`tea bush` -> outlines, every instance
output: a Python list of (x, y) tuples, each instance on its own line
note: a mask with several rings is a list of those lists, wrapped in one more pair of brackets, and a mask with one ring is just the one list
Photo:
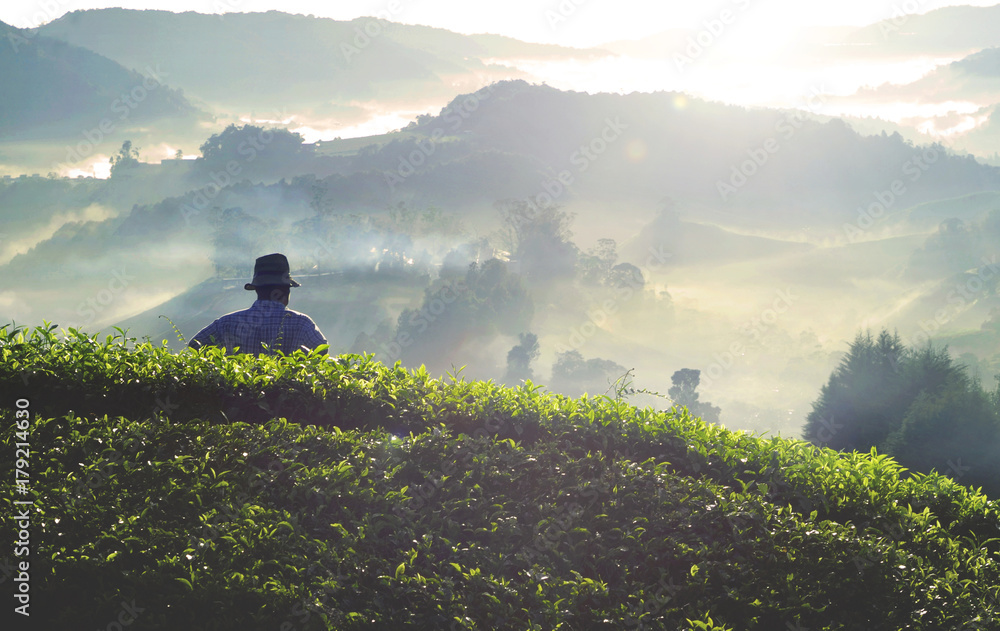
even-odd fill
[[(516, 389), (461, 378), (433, 379), (424, 371), (384, 366), (363, 355), (226, 356), (214, 349), (176, 353), (118, 335), (100, 340), (72, 330), (62, 339), (51, 326), (29, 330), (0, 327), (3, 471), (14, 468), (14, 401), (30, 399), (33, 611), (51, 629), (106, 629), (126, 603), (139, 610), (131, 629), (412, 629), (921, 630), (1000, 629), (998, 507), (981, 494), (938, 475), (905, 476), (896, 462), (878, 453), (839, 453), (800, 442), (732, 432), (690, 417), (686, 410), (654, 411), (606, 397), (565, 398), (529, 383)], [(16, 496), (11, 474), (0, 485), (7, 515)]]

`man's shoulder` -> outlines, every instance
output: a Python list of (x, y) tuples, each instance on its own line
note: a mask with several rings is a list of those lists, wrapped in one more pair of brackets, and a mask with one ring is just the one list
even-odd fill
[(237, 318), (241, 318), (249, 316), (253, 311), (253, 307), (250, 308), (242, 309), (230, 312), (226, 314), (220, 316), (215, 320), (222, 321)]
[(285, 312), (287, 316), (292, 318), (303, 322), (314, 323), (313, 319), (308, 315), (302, 312), (301, 312), (286, 308)]

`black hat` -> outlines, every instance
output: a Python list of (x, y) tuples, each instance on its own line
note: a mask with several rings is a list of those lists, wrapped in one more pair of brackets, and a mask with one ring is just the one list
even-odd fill
[(286, 257), (279, 252), (256, 258), (252, 282), (245, 285), (245, 290), (253, 290), (263, 286), (280, 285), (299, 288), (300, 284), (290, 278), (290, 267)]

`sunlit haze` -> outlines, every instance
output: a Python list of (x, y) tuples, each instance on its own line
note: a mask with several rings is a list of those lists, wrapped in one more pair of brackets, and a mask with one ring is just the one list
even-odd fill
[[(996, 30), (981, 21), (997, 19), (996, 2), (803, 2), (731, 0), (712, 4), (595, 0), (477, 4), (396, 0), (357, 3), (233, 0), (128, 3), (127, 11), (102, 11), (114, 2), (4, 2), (0, 20), (45, 37), (10, 35), (6, 59), (19, 81), (0, 120), (0, 190), (9, 192), (0, 239), (0, 262), (21, 285), (0, 292), (0, 315), (21, 320), (46, 319), (104, 328), (126, 323), (153, 337), (164, 333), (163, 314), (186, 330), (201, 326), (216, 308), (237, 309), (249, 261), (259, 249), (292, 251), (298, 274), (320, 290), (301, 294), (339, 352), (363, 350), (436, 370), (466, 364), (474, 377), (499, 379), (521, 332), (538, 335), (536, 379), (558, 385), (567, 356), (630, 369), (651, 392), (664, 392), (677, 369), (702, 370), (701, 391), (734, 426), (795, 434), (851, 338), (864, 327), (897, 327), (908, 343), (942, 336), (986, 382), (1000, 369), (1000, 351), (978, 339), (1000, 313), (991, 296), (955, 298), (953, 275), (976, 271), (993, 253), (987, 239), (1000, 158), (997, 134)], [(502, 261), (518, 306), (486, 326), (445, 326), (419, 313), (452, 272)], [(524, 234), (524, 217), (552, 206), (542, 225), (543, 236)], [(610, 288), (639, 277), (643, 288), (628, 299), (609, 297)], [(124, 268), (138, 279), (113, 297), (105, 285)], [(191, 293), (207, 291), (202, 283), (218, 283), (222, 297), (209, 305)], [(562, 382), (567, 391), (609, 387), (603, 374), (593, 382)], [(16, 55), (37, 42), (39, 55)]]

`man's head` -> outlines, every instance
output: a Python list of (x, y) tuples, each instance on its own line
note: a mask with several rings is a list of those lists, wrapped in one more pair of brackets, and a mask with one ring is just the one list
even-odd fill
[(255, 290), (260, 300), (272, 300), (281, 302), (287, 306), (290, 288), (301, 286), (290, 277), (290, 268), (286, 257), (278, 252), (257, 258), (255, 262), (254, 273), (252, 282), (245, 285), (245, 290)]
[(258, 300), (268, 300), (280, 302), (287, 306), (289, 300), (290, 286), (286, 285), (265, 285), (255, 287)]

